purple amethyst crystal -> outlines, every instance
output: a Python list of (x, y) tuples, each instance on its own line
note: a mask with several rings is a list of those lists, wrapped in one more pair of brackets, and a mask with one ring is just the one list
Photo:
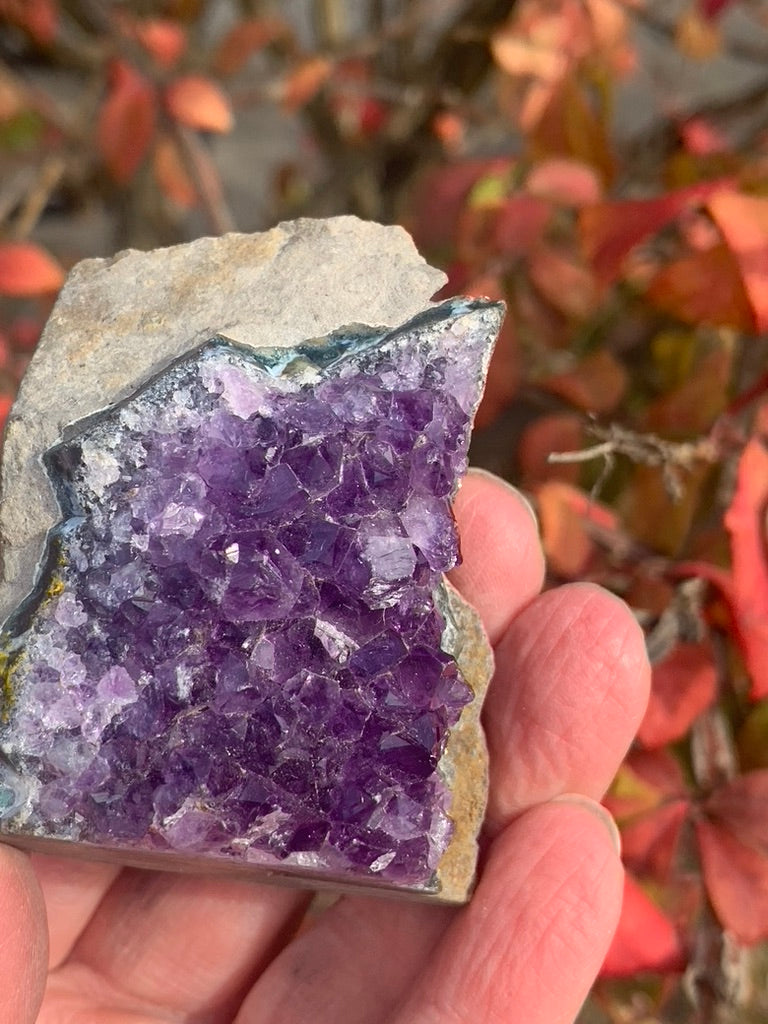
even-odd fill
[(127, 850), (174, 851), (264, 865), (270, 868), (429, 890), (451, 838), (451, 794), (441, 764), (448, 738), (472, 694), (444, 640), (450, 625), (442, 577), (460, 558), (450, 501), (465, 467), (470, 426), (501, 307), (485, 301), (451, 300), (386, 334), (361, 327), (292, 349), (254, 350), (217, 337), (175, 362), (124, 402), (72, 427), (44, 458), (63, 516), (49, 535), (35, 590), (4, 625), (0, 689), (0, 830)]

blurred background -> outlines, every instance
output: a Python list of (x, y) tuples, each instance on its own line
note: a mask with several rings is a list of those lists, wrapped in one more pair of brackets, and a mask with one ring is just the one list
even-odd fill
[(509, 309), (475, 432), (472, 459), (522, 486), (537, 508), (549, 566), (548, 583), (593, 579), (627, 600), (646, 630), (654, 672), (650, 710), (605, 802), (620, 822), (628, 872), (622, 923), (580, 1024), (753, 1023), (768, 1021), (768, 593), (768, 2), (757, 0), (162, 0), (126, 3), (91, 0), (0, 0), (0, 421), (4, 418), (67, 269), (81, 258), (174, 244), (205, 234), (263, 230), (286, 218), (347, 213), (408, 227), (425, 256), (449, 274), (442, 296), (459, 293), (505, 298)]

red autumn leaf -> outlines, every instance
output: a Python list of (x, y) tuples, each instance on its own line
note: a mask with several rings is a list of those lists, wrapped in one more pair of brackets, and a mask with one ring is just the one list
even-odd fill
[(626, 371), (622, 365), (607, 349), (602, 348), (588, 356), (572, 370), (551, 377), (542, 382), (542, 387), (548, 391), (557, 395), (576, 407), (590, 413), (608, 413), (616, 407), (625, 393), (627, 385)]
[(382, 101), (371, 95), (371, 80), (372, 74), (369, 62), (361, 59), (349, 59), (337, 63), (334, 70), (330, 101), (330, 105), (340, 132), (347, 139), (359, 141), (375, 137), (389, 118), (389, 109)]
[(97, 128), (97, 144), (108, 170), (116, 182), (124, 184), (130, 181), (144, 158), (154, 135), (157, 109), (155, 92), (149, 82), (133, 68), (122, 61), (117, 61), (112, 68), (112, 87), (100, 110)]
[(493, 173), (502, 173), (509, 168), (509, 161), (503, 160), (474, 159), (466, 160), (429, 170), (420, 177), (414, 189), (407, 226), (420, 248), (438, 248), (451, 245), (457, 236), (459, 222), (469, 193), (478, 181), (486, 175)]
[(738, 263), (746, 292), (754, 312), (757, 330), (761, 332), (768, 330), (768, 198), (739, 195), (734, 192), (723, 192), (709, 199), (708, 208)]
[(493, 243), (496, 250), (505, 257), (514, 259), (526, 256), (534, 246), (539, 244), (546, 225), (552, 213), (552, 207), (550, 203), (537, 197), (524, 194), (516, 194), (502, 201), (492, 213), (494, 226), (493, 231)]
[(726, 326), (748, 333), (754, 330), (755, 320), (738, 265), (731, 250), (725, 244), (688, 255), (664, 265), (653, 278), (645, 294), (655, 306), (685, 322), (695, 326), (701, 323)]
[(748, 772), (717, 788), (710, 796), (703, 807), (710, 819), (726, 828), (743, 844), (768, 858), (768, 769)]
[(531, 194), (565, 206), (580, 207), (596, 203), (601, 199), (603, 189), (599, 178), (593, 167), (576, 160), (554, 157), (540, 161), (530, 170), (525, 181), (525, 190)]
[(22, 315), (14, 319), (9, 326), (10, 341), (14, 349), (26, 352), (32, 352), (37, 345), (44, 324), (40, 318), (28, 315)]
[(734, 0), (699, 0), (699, 8), (706, 18), (713, 19), (719, 16)]
[(638, 739), (648, 748), (661, 747), (682, 737), (697, 717), (714, 702), (717, 694), (717, 675), (710, 642), (697, 643), (679, 643), (664, 659), (653, 666), (651, 692), (647, 709), (638, 733)]
[(204, 76), (196, 75), (188, 75), (177, 79), (168, 86), (165, 95), (165, 100), (168, 111), (175, 120), (189, 127), (202, 131), (221, 133), (229, 132), (233, 126), (233, 113), (229, 99), (217, 84)]
[(292, 33), (290, 27), (280, 19), (266, 17), (246, 19), (237, 23), (224, 37), (218, 47), (214, 60), (214, 70), (221, 75), (232, 75), (240, 71), (252, 56), (279, 39), (289, 39)]
[(656, 199), (640, 200), (606, 201), (585, 207), (581, 212), (579, 225), (585, 256), (592, 265), (599, 280), (608, 285), (620, 276), (624, 259), (634, 247), (673, 222), (684, 210), (697, 203), (702, 203), (714, 194), (723, 190), (727, 182), (720, 180), (702, 183), (668, 193)]
[(535, 492), (545, 554), (553, 572), (566, 577), (576, 577), (582, 575), (596, 547), (590, 533), (590, 523), (606, 530), (616, 530), (616, 516), (607, 508), (592, 500), (577, 488), (559, 481), (547, 481), (538, 487)]
[(750, 696), (755, 700), (768, 697), (768, 561), (766, 555), (766, 540), (765, 519), (768, 508), (768, 451), (761, 440), (755, 436), (748, 442), (740, 458), (734, 495), (725, 517), (725, 525), (730, 535), (732, 560), (732, 580), (731, 599), (737, 635), (751, 680)]
[(685, 951), (679, 935), (671, 921), (650, 899), (636, 882), (628, 874), (625, 879), (624, 897), (620, 919), (614, 938), (600, 972), (602, 977), (615, 978), (629, 977), (642, 972), (659, 972), (680, 971), (685, 968), (686, 958)]
[(663, 804), (689, 798), (680, 765), (668, 749), (646, 750), (636, 746), (628, 753), (602, 802), (623, 828), (627, 823), (654, 812)]
[(183, 27), (176, 22), (168, 19), (150, 19), (145, 21), (137, 22), (133, 27), (133, 33), (145, 50), (152, 56), (159, 66), (165, 69), (171, 69), (177, 62), (187, 47), (187, 38)]
[(687, 800), (680, 798), (660, 805), (655, 809), (642, 815), (622, 826), (622, 859), (627, 868), (639, 875), (654, 878), (659, 881), (668, 881), (677, 852), (682, 828), (688, 814), (690, 805)]
[(704, 819), (695, 823), (705, 885), (711, 902), (722, 925), (744, 944), (753, 944), (768, 937), (768, 858), (741, 842), (726, 829)]
[(528, 268), (530, 278), (542, 296), (557, 310), (567, 317), (583, 321), (597, 308), (599, 298), (594, 276), (589, 268), (577, 262), (565, 253), (551, 246), (541, 243), (534, 248), (529, 257)]
[(178, 147), (173, 139), (167, 136), (161, 136), (156, 143), (153, 158), (153, 169), (157, 183), (164, 195), (173, 202), (184, 208), (190, 208), (196, 206), (198, 199), (198, 192), (188, 173), (180, 154)]
[(0, 243), (0, 294), (17, 297), (28, 297), (57, 291), (63, 283), (64, 273), (59, 263), (40, 247), (32, 243), (20, 242)]
[(0, 17), (4, 17), (9, 21), (26, 31), (33, 40), (40, 45), (45, 46), (53, 42), (58, 27), (59, 11), (58, 0), (0, 0)]
[(283, 79), (280, 90), (280, 100), (284, 109), (290, 112), (295, 112), (312, 100), (332, 75), (334, 68), (333, 64), (329, 59), (319, 56), (313, 56), (304, 60)]
[(538, 418), (526, 428), (522, 435), (518, 449), (518, 458), (522, 482), (527, 488), (550, 479), (574, 484), (579, 480), (580, 466), (572, 463), (549, 463), (548, 456), (554, 452), (580, 451), (584, 442), (584, 431), (582, 417), (572, 413), (555, 413)]

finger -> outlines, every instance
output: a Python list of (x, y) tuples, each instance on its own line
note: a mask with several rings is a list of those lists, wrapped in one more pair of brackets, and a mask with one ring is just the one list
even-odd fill
[(47, 912), (49, 939), (49, 968), (54, 969), (65, 960), (101, 900), (119, 873), (119, 867), (108, 864), (33, 854), (30, 859), (43, 894)]
[(608, 787), (642, 719), (648, 697), (650, 673), (642, 632), (625, 604), (601, 588), (588, 584), (571, 584), (543, 594), (519, 614), (496, 647), (497, 670), (486, 702), (485, 721), (491, 760), (491, 791), (487, 820), (490, 832), (502, 828), (521, 810), (565, 792), (578, 792), (598, 800)]
[(322, 915), (313, 927), (288, 946), (270, 966), (244, 1002), (235, 1024), (332, 1024), (374, 1024), (385, 1019), (393, 1011), (403, 992), (413, 981), (454, 913), (447, 908), (379, 899), (344, 897)]
[(95, 987), (88, 997), (106, 999), (105, 994), (119, 993), (118, 1002), (126, 1007), (153, 1007), (167, 1014), (198, 1014), (205, 1019), (231, 1016), (256, 975), (292, 935), (306, 907), (308, 896), (304, 892), (217, 878), (208, 879), (126, 869), (106, 895), (67, 961), (57, 974), (51, 995), (71, 1001), (73, 985), (80, 985), (84, 967), (88, 967)]
[(521, 810), (569, 790), (599, 799), (607, 788), (641, 720), (647, 702), (650, 674), (642, 632), (625, 604), (606, 591), (590, 584), (573, 584), (541, 595), (515, 619), (496, 648), (497, 670), (486, 707), (486, 729), (491, 752), (493, 801), (488, 813), (493, 825), (501, 827)]
[(451, 581), (480, 614), (491, 643), (495, 643), (504, 632), (515, 614), (539, 592), (543, 583), (544, 563), (535, 520), (526, 500), (512, 487), (486, 471), (471, 469), (463, 483), (453, 504), (459, 530), (463, 563), (450, 574)]
[(577, 803), (553, 802), (528, 811), (505, 829), (492, 845), (478, 888), (470, 904), (456, 916), (409, 996), (387, 1024), (475, 1024), (479, 1021), (524, 1021), (528, 1024), (572, 1024), (601, 964), (617, 922), (621, 903), (623, 873), (617, 849), (597, 805), (590, 809)]
[(34, 1024), (44, 991), (47, 956), (47, 938), (44, 903), (27, 855), (0, 845), (0, 1024)]

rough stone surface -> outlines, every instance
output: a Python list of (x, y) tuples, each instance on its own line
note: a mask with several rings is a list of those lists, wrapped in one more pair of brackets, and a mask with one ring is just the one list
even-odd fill
[[(345, 328), (318, 342), (281, 329), (267, 337), (249, 320), (204, 344), (180, 345), (185, 353), (113, 408), (64, 428), (44, 459), (58, 500), (35, 588), (27, 578), (6, 589), (31, 594), (5, 624), (0, 752), (0, 827), (12, 841), (73, 841), (141, 858), (170, 854), (184, 864), (200, 856), (338, 883), (360, 882), (463, 900), (471, 884), (485, 789), (485, 754), (477, 717), (491, 661), (477, 617), (442, 580), (459, 556), (449, 501), (465, 468), (469, 431), (501, 313), (495, 303), (457, 301), (434, 307), (394, 331)], [(357, 231), (358, 221), (345, 219), (278, 228), (317, 254), (318, 232)], [(40, 543), (35, 530), (16, 546), (22, 563)]]
[(394, 327), (423, 309), (445, 280), (443, 273), (427, 265), (404, 229), (365, 222), (353, 217), (288, 222), (262, 234), (202, 238), (188, 244), (149, 252), (125, 251), (108, 260), (84, 260), (73, 269), (57, 301), (23, 382), (6, 429), (1, 480), (0, 535), (4, 586), (0, 592), (0, 619), (4, 619), (26, 594), (46, 534), (59, 515), (55, 499), (40, 462), (40, 454), (57, 442), (66, 426), (132, 394), (142, 382), (188, 350), (218, 334), (252, 347), (288, 347), (353, 324)]

